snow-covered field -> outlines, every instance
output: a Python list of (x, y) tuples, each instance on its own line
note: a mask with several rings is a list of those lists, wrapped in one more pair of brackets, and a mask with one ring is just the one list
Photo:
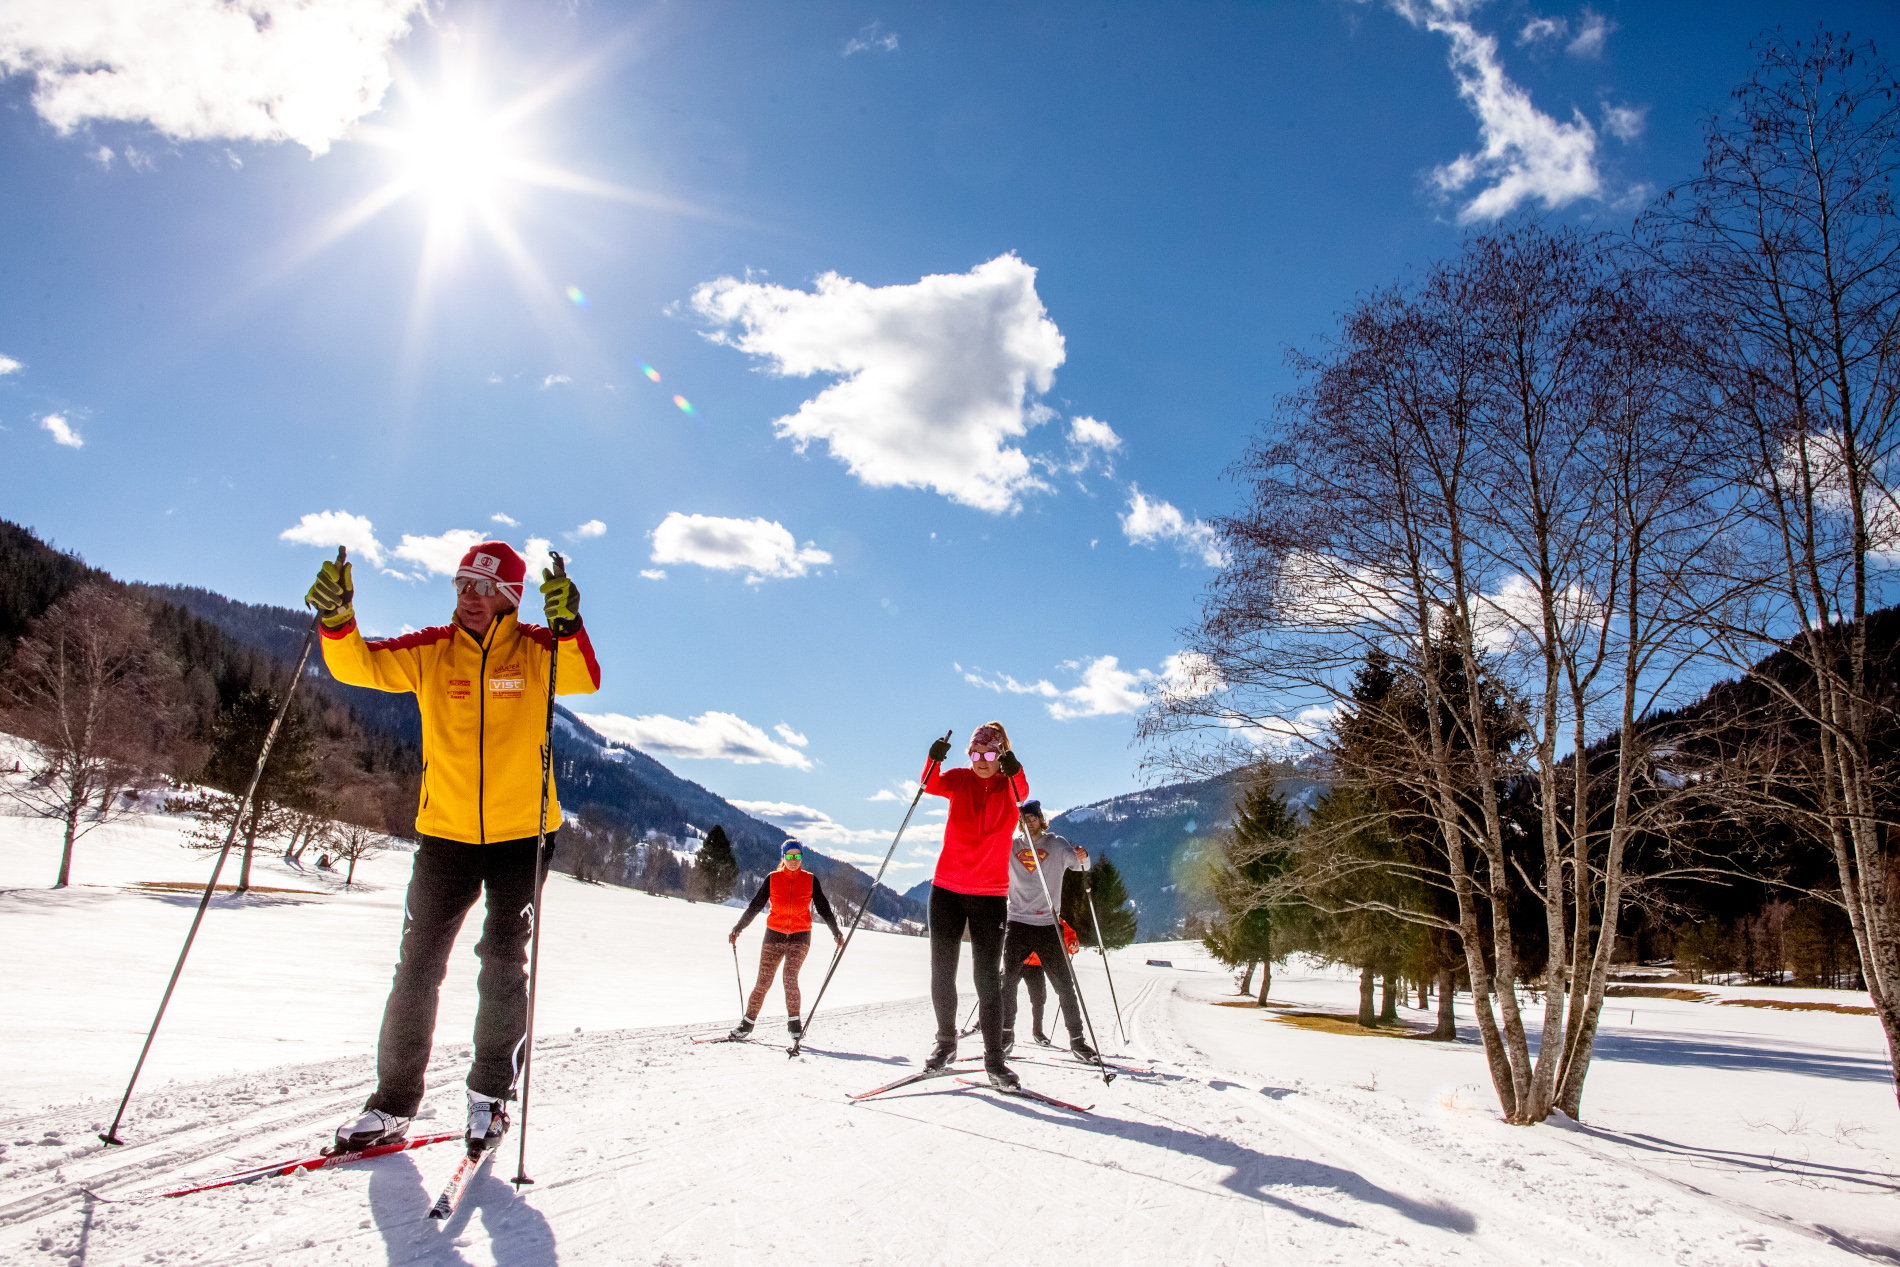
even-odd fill
[[(1455, 1045), (1297, 1029), (1238, 1002), (1229, 977), (1188, 944), (1132, 946), (1113, 958), (1128, 1040), (1120, 1039), (1099, 965), (1077, 961), (1104, 1047), (1147, 1069), (1105, 1085), (1084, 1069), (1018, 1053), (1025, 1084), (1094, 1108), (1080, 1116), (943, 1080), (862, 1104), (846, 1098), (915, 1067), (931, 1036), (923, 940), (859, 933), (801, 1060), (764, 1046), (686, 1042), (730, 1025), (738, 1000), (725, 934), (736, 912), (554, 878), (548, 890), (529, 1166), (538, 1183), (514, 1193), (515, 1139), (446, 1226), (423, 1216), (456, 1159), (453, 1145), (176, 1200), (123, 1204), (102, 1199), (313, 1150), (370, 1088), (372, 1043), (394, 955), (408, 855), (389, 854), (359, 866), (357, 888), (261, 854), (255, 884), (291, 891), (217, 898), (113, 1151), (99, 1144), (189, 921), (196, 895), (135, 886), (203, 882), (210, 858), (179, 849), (180, 823), (155, 815), (101, 828), (79, 845), (72, 889), (53, 893), (57, 824), (0, 817), (0, 916), (8, 935), (0, 1052), (0, 1263), (562, 1264), (817, 1263), (1572, 1263), (1797, 1264), (1900, 1259), (1900, 1119), (1874, 1019), (1638, 998), (1612, 1004), (1586, 1095), (1586, 1125), (1501, 1126), (1472, 1035)], [(426, 1126), (458, 1127), (478, 921), (470, 919), (446, 985)], [(1304, 1009), (1350, 1010), (1356, 985), (1337, 974), (1290, 965), (1276, 975), (1274, 1000)], [(1774, 991), (1773, 997), (1857, 1001), (1841, 993)], [(826, 957), (815, 952), (804, 982), (814, 994)], [(740, 942), (748, 986), (758, 929)]]

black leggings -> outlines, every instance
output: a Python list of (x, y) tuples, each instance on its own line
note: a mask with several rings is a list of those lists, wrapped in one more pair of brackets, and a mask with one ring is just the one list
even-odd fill
[(956, 1041), (958, 998), (956, 980), (962, 936), (967, 926), (971, 942), (973, 975), (978, 998), (979, 1020), (987, 1061), (1001, 1061), (1001, 962), (1008, 901), (1006, 895), (968, 895), (932, 885), (929, 904), (931, 948), (931, 991), (937, 1026), (937, 1041)]
[[(482, 939), (473, 947), (482, 964), (477, 977), (479, 1000), (474, 1029), (474, 1057), (467, 1086), (483, 1094), (512, 1099), (527, 1026), (527, 948), (532, 930), (532, 905), (536, 878), (534, 837), (479, 845), (423, 836), (418, 846), (407, 891), (400, 954), (378, 1041), (378, 1086), (365, 1107), (413, 1118), (425, 1094), (424, 1075), (432, 1044), (440, 988), (454, 942), (467, 912), (486, 889), (487, 908)], [(539, 871), (544, 877), (555, 847), (555, 833), (549, 832)]]
[[(1039, 981), (1028, 975), (1035, 972), (1037, 978), (1046, 974), (1057, 995), (1063, 1020), (1072, 1042), (1082, 1038), (1084, 1032), (1072, 974), (1072, 966), (1061, 936), (1055, 926), (1030, 925), (1011, 921), (1007, 927), (1004, 955), (1003, 1014), (1001, 1019), (1005, 1029), (1013, 1031), (1017, 1010), (1017, 984), (1019, 979), (1030, 980), (1033, 1018), (1038, 1030), (1042, 1032), (1043, 999)], [(1023, 962), (1033, 953), (1043, 962), (1041, 966), (1025, 966)]]

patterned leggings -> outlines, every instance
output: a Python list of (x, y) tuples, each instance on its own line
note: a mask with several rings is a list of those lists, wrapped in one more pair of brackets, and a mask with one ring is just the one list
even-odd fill
[(782, 962), (783, 966), (783, 986), (788, 1016), (800, 1017), (801, 998), (798, 979), (800, 970), (810, 948), (810, 933), (782, 934), (768, 930), (762, 947), (758, 977), (747, 1006), (747, 1020), (756, 1019)]

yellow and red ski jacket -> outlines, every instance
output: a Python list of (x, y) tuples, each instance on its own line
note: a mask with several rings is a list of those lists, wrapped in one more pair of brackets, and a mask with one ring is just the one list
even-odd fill
[[(557, 695), (592, 694), (600, 685), (600, 671), (585, 627), (557, 642), (547, 628), (519, 622), (513, 611), (496, 616), (481, 639), (454, 622), (389, 639), (365, 641), (354, 622), (321, 632), (325, 662), (336, 679), (346, 684), (417, 695), (422, 722), (424, 771), (416, 824), (417, 832), (469, 844), (535, 837), (539, 829), (540, 787), (550, 651), (558, 655)], [(550, 777), (547, 825), (552, 831), (563, 821)]]

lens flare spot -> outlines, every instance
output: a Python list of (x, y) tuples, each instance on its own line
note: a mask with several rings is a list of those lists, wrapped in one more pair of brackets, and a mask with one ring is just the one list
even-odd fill
[(588, 300), (585, 294), (576, 286), (571, 285), (566, 288), (566, 295), (572, 303), (578, 307), (584, 308), (588, 307)]
[(643, 363), (640, 368), (643, 374), (653, 382), (658, 383), (662, 380), (659, 372), (649, 365)]
[(680, 395), (675, 395), (672, 400), (680, 410), (688, 415), (692, 415), (696, 412), (693, 405), (685, 398)]

